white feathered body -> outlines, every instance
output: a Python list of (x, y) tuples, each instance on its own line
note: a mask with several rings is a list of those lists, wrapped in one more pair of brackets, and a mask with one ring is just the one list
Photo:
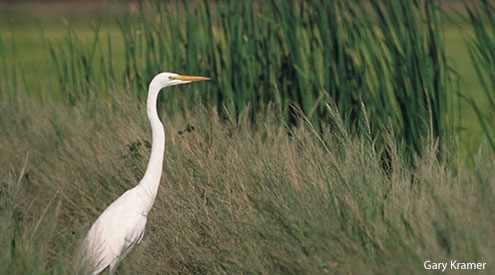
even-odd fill
[(127, 191), (109, 206), (99, 217), (90, 228), (83, 243), (83, 254), (92, 258), (85, 258), (84, 261), (92, 267), (92, 274), (98, 274), (109, 266), (112, 272), (117, 263), (137, 244), (142, 240), (147, 220), (148, 214), (151, 208), (149, 195), (143, 187), (138, 185)]

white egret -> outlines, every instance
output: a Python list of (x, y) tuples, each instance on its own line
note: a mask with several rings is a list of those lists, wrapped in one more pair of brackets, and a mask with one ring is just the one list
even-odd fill
[(143, 237), (148, 215), (156, 197), (162, 172), (162, 168), (165, 146), (165, 133), (156, 108), (158, 95), (161, 89), (170, 86), (188, 83), (195, 81), (209, 80), (209, 78), (198, 76), (187, 76), (164, 72), (154, 77), (149, 86), (147, 102), (147, 115), (151, 125), (152, 133), (152, 143), (150, 159), (145, 173), (139, 184), (127, 191), (106, 208), (90, 228), (83, 242), (82, 249), (82, 259), (84, 264), (91, 269), (91, 274), (98, 274), (109, 266), (111, 274), (114, 271), (118, 263), (135, 245), (140, 243)]

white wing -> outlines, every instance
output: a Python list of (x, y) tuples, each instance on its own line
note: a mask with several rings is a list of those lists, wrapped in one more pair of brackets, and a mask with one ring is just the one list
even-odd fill
[(143, 206), (148, 196), (143, 196), (139, 189), (133, 188), (125, 193), (115, 201), (102, 213), (89, 230), (84, 241), (83, 246), (84, 259), (85, 263), (93, 267), (93, 274), (98, 274), (108, 266), (113, 269), (120, 259), (124, 258), (129, 251), (138, 243), (140, 242), (144, 234), (148, 214)]

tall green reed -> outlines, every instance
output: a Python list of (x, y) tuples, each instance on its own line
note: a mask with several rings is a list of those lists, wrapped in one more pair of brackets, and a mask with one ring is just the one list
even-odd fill
[[(17, 93), (19, 89), (25, 89), (27, 86), (26, 78), (24, 72), (24, 67), (22, 63), (16, 62), (20, 53), (18, 53), (14, 29), (11, 27), (10, 35), (10, 39), (6, 40), (0, 36), (0, 70), (1, 68), (0, 76), (2, 81), (0, 81), (0, 96), (9, 95), (13, 97), (17, 97)], [(10, 56), (6, 53), (10, 50)]]
[(495, 150), (495, 125), (491, 119), (495, 113), (495, 14), (495, 5), (489, 1), (484, 0), (479, 2), (469, 3), (465, 2), (465, 7), (469, 15), (464, 19), (471, 25), (475, 37), (471, 37), (468, 42), (469, 53), (473, 61), (474, 67), (483, 91), (483, 102), (489, 107), (485, 107), (480, 101), (476, 101), (473, 94), (464, 94), (465, 98), (475, 111), (476, 115), (485, 134), (492, 150)]
[(100, 27), (95, 27), (93, 37), (89, 42), (83, 43), (71, 27), (69, 25), (62, 47), (49, 44), (48, 49), (56, 77), (59, 91), (71, 104), (75, 104), (81, 100), (88, 98), (89, 93), (96, 92), (106, 95), (106, 91), (113, 86), (116, 79), (114, 66), (110, 36), (107, 37), (107, 47), (101, 42)]
[(101, 93), (104, 97), (106, 91), (122, 80), (138, 98), (144, 98), (148, 83), (157, 72), (166, 71), (211, 76), (215, 81), (192, 87), (182, 87), (183, 94), (164, 92), (165, 108), (172, 113), (191, 102), (201, 101), (216, 106), (220, 113), (240, 114), (247, 108), (254, 123), (270, 104), (274, 104), (286, 121), (296, 124), (299, 108), (317, 129), (331, 120), (325, 105), (331, 101), (335, 102), (341, 115), (348, 118), (352, 128), (363, 119), (370, 121), (370, 131), (380, 140), (384, 129), (391, 126), (407, 146), (409, 152), (421, 152), (424, 137), (440, 138), (449, 127), (445, 120), (447, 109), (448, 71), (438, 21), (438, 12), (434, 0), (418, 1), (362, 1), (324, 0), (302, 1), (228, 1), (200, 0), (194, 1), (144, 1), (116, 18), (123, 42), (125, 66), (121, 69), (115, 65), (113, 52), (116, 47), (110, 39), (102, 39), (99, 28), (95, 28), (93, 39), (83, 44), (70, 28), (62, 47), (50, 46), (49, 50), (62, 95), (74, 104), (94, 93)]
[(247, 107), (251, 110), (251, 117), (254, 122), (269, 102), (276, 102), (287, 121), (295, 123), (297, 114), (292, 106), (300, 108), (316, 127), (330, 119), (325, 107), (329, 98), (335, 101), (342, 115), (350, 117), (351, 124), (359, 121), (363, 103), (375, 135), (388, 125), (395, 127), (412, 151), (419, 152), (424, 138), (430, 134), (438, 139), (446, 129), (445, 116), (447, 108), (447, 64), (440, 36), (435, 1), (412, 2), (400, 1), (391, 3), (380, 1), (287, 1), (273, 0), (262, 4), (258, 1), (207, 1), (177, 2), (173, 5), (165, 5), (161, 2), (140, 4), (135, 24), (129, 23), (131, 15), (125, 17), (121, 27), (126, 46), (126, 73), (138, 90), (143, 89), (153, 75), (160, 70), (170, 70), (208, 74), (216, 80), (202, 96), (221, 110), (225, 107), (238, 113)]

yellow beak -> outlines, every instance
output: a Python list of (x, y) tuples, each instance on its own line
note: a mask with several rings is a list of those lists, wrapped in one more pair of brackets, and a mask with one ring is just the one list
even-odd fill
[(210, 78), (201, 76), (191, 76), (183, 75), (179, 75), (174, 77), (171, 79), (176, 79), (184, 81), (205, 81), (210, 80)]

